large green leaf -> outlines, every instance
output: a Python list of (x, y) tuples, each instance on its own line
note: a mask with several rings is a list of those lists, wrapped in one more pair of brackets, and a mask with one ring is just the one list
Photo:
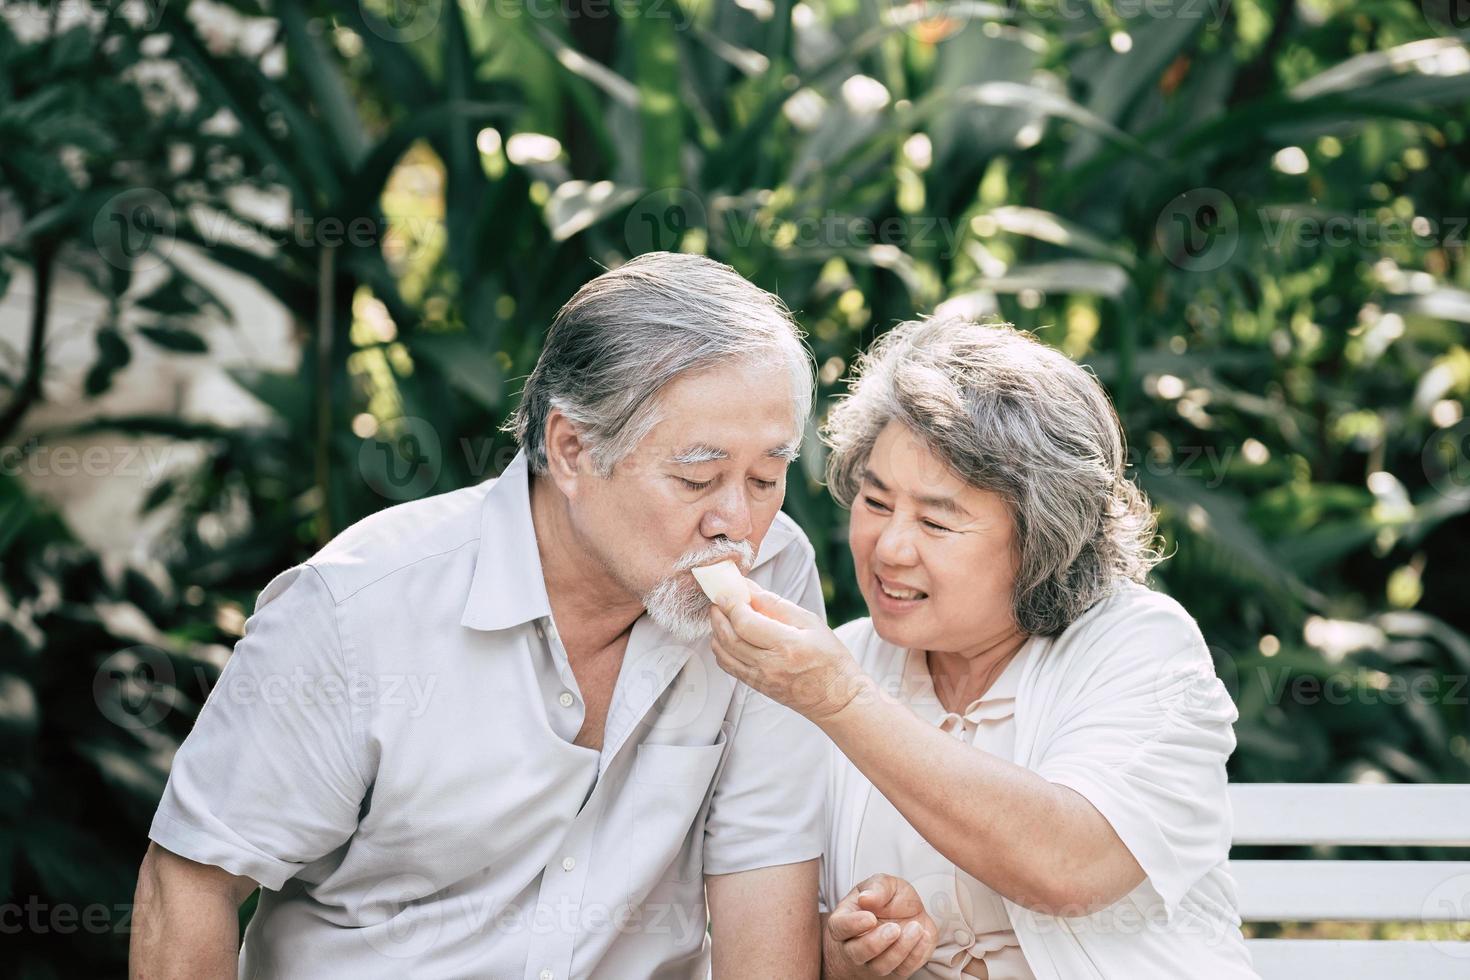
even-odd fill
[(905, 18), (892, 18), (887, 22), (869, 28), (851, 42), (810, 67), (803, 67), (790, 80), (774, 79), (771, 88), (745, 124), (725, 137), (706, 162), (703, 178), (704, 187), (725, 188), (752, 167), (755, 158), (763, 149), (762, 137), (766, 135), (779, 117), (783, 107), (792, 96), (806, 88), (821, 89), (837, 75), (909, 25)]
[(1138, 473), (1138, 480), (1155, 503), (1170, 509), (1181, 523), (1189, 529), (1194, 539), (1205, 542), (1242, 572), (1273, 591), (1271, 602), (1291, 606), (1299, 603), (1320, 601), (1320, 596), (1293, 575), (1268, 543), (1246, 520), (1244, 502), (1231, 492), (1208, 489), (1197, 479), (1156, 467), (1146, 467)]
[(153, 343), (172, 352), (179, 353), (199, 354), (208, 352), (208, 346), (203, 337), (189, 329), (172, 325), (160, 324), (139, 326), (138, 332)]
[(1094, 233), (1059, 215), (1036, 208), (1007, 205), (982, 212), (983, 218), (992, 222), (996, 230), (1023, 235), (1053, 244), (1131, 269), (1136, 261), (1132, 253), (1126, 249), (1110, 244)]
[[(167, 30), (172, 43), (172, 49), (192, 72), (200, 87), (213, 102), (227, 109), (240, 125), (242, 139), (264, 165), (274, 168), (275, 179), (288, 187), (297, 206), (310, 209), (314, 197), (308, 193), (305, 176), (298, 168), (296, 161), (287, 157), (272, 134), (261, 99), (263, 76), (256, 67), (246, 71), (240, 64), (231, 64), (213, 56), (200, 41), (193, 26), (178, 6), (170, 5), (162, 10), (161, 26)], [(298, 124), (295, 131), (310, 146), (320, 148), (320, 141), (310, 127)], [(309, 170), (319, 175), (324, 164), (308, 151)], [(285, 100), (283, 108), (294, 111), (298, 119), (303, 117), (290, 100)]]
[(341, 197), (330, 211), (345, 222), (360, 216), (375, 214), (388, 176), (414, 141), (459, 127), (476, 126), (505, 119), (516, 111), (515, 105), (498, 102), (467, 102), (451, 101), (430, 107), (403, 120), (382, 136), (346, 182)]
[(1288, 94), (1295, 100), (1310, 100), (1329, 95), (1352, 94), (1365, 98), (1435, 101), (1445, 99), (1463, 99), (1470, 90), (1470, 47), (1460, 38), (1443, 37), (1423, 39), (1383, 50), (1365, 52), (1334, 65), (1293, 87)]
[(127, 365), (131, 359), (131, 350), (121, 332), (114, 325), (101, 327), (96, 333), (95, 340), (97, 351), (97, 358), (85, 378), (84, 387), (89, 396), (98, 396), (110, 388), (115, 374)]
[(308, 86), (317, 115), (333, 138), (336, 157), (345, 161), (349, 167), (356, 167), (368, 148), (368, 138), (346, 82), (320, 37), (309, 28), (303, 7), (293, 2), (285, 2), (278, 7), (287, 42), (287, 49)]
[(638, 199), (644, 192), (642, 188), (620, 187), (609, 181), (591, 182), (572, 180), (559, 185), (548, 200), (546, 207), (546, 220), (552, 236), (556, 241), (563, 241), (586, 229)]
[(134, 305), (145, 310), (172, 317), (197, 315), (207, 309), (224, 319), (229, 317), (229, 310), (215, 293), (171, 263), (170, 274), (160, 284), (147, 294), (134, 300)]
[(673, 18), (651, 15), (661, 5), (659, 0), (638, 0), (637, 8), (630, 5), (621, 23), (631, 34), (634, 66), (636, 70), (638, 107), (642, 130), (642, 170), (644, 183), (651, 188), (679, 187), (684, 183), (682, 172), (683, 116), (678, 91), (678, 49)]
[(493, 412), (500, 410), (503, 397), (503, 371), (496, 359), (494, 352), (484, 347), (473, 335), (466, 333), (434, 333), (419, 331), (414, 337), (411, 349), (415, 356), (423, 358), (445, 377), (454, 388), (471, 398), (483, 408)]
[[(415, 55), (413, 46), (364, 3), (357, 0), (331, 0), (335, 16), (354, 31), (370, 54), (374, 75), (382, 80), (384, 90), (393, 93), (409, 110), (424, 106), (436, 100), (434, 87), (422, 65)], [(424, 16), (430, 11), (419, 7), (414, 16)]]

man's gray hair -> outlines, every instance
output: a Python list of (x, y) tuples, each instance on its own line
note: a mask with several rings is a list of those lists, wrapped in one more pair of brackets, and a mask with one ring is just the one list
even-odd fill
[(585, 284), (558, 312), (548, 331), (538, 362), (525, 384), (519, 406), (506, 425), (523, 448), (533, 473), (546, 474), (545, 425), (552, 408), (562, 411), (588, 442), (595, 467), (606, 476), (660, 420), (658, 393), (678, 376), (739, 359), (787, 366), (793, 395), (793, 417), (798, 439), (811, 409), (814, 391), (813, 362), (791, 314), (779, 298), (749, 282), (729, 266), (699, 255), (664, 252), (645, 253)]
[(1157, 526), (1146, 495), (1127, 477), (1124, 435), (1117, 414), (1098, 380), (1062, 353), (1008, 324), (978, 324), (957, 317), (904, 322), (880, 337), (860, 360), (850, 391), (831, 411), (823, 433), (831, 451), (827, 471), (830, 489), (841, 505), (851, 507), (876, 438), (889, 422), (897, 421), (913, 432), (966, 483), (1002, 496), (1015, 524), (1018, 568), (1012, 601), (1016, 624), (1029, 635), (1053, 635), (1062, 631), (1104, 595), (1118, 578), (1141, 582), (1162, 556), (1153, 548)]

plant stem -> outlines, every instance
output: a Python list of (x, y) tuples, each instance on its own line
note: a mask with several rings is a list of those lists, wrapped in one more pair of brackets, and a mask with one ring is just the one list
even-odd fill
[(318, 281), (318, 301), (316, 331), (316, 382), (315, 386), (316, 416), (315, 478), (320, 500), (320, 511), (317, 523), (318, 544), (325, 545), (333, 535), (331, 492), (332, 354), (334, 317), (335, 252), (331, 247), (322, 247), (319, 254)]
[(33, 255), (34, 295), (25, 373), (12, 400), (0, 416), (0, 441), (8, 439), (30, 408), (41, 396), (41, 385), (45, 359), (45, 333), (49, 312), (52, 277), (56, 251), (55, 243), (49, 240), (41, 240), (36, 243)]

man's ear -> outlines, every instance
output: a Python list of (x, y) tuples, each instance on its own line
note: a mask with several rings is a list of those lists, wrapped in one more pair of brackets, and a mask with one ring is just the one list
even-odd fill
[(554, 408), (549, 412), (544, 429), (545, 448), (549, 477), (568, 499), (574, 498), (580, 480), (585, 478), (590, 469), (585, 442), (574, 423), (559, 410)]

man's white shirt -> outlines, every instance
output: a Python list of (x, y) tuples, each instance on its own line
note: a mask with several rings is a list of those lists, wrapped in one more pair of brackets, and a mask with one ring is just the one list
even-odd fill
[[(522, 452), (498, 479), (387, 509), (350, 527), (309, 560), (277, 575), (261, 593), (241, 639), (176, 758), (149, 836), (174, 854), (253, 878), (265, 888), (242, 943), (240, 977), (300, 978), (703, 978), (710, 964), (702, 877), (806, 861), (822, 855), (825, 741), (811, 723), (730, 678), (716, 665), (707, 641), (680, 643), (643, 615), (633, 626), (608, 713), (602, 751), (572, 744), (585, 716), (583, 701), (551, 617), (531, 519), (527, 461)], [(821, 615), (824, 609), (811, 546), (791, 519), (780, 513), (762, 542), (750, 578)]]

